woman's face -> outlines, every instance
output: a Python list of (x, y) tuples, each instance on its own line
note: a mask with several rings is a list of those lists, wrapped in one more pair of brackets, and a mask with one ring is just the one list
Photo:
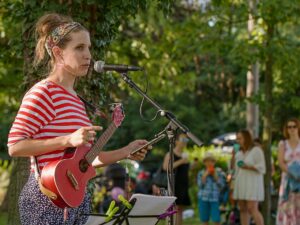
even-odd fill
[(237, 143), (241, 146), (244, 146), (244, 138), (241, 133), (237, 133), (236, 139)]
[(62, 50), (61, 59), (64, 67), (66, 70), (74, 75), (79, 76), (85, 76), (87, 73), (90, 65), (91, 59), (90, 47), (91, 47), (90, 35), (87, 31), (81, 30), (83, 31), (74, 32), (70, 33), (71, 39), (71, 41), (67, 43), (66, 47)]
[(186, 135), (182, 134), (181, 134), (176, 142), (176, 145), (181, 147), (184, 148), (186, 147), (189, 140)]
[(287, 130), (289, 135), (291, 136), (298, 135), (298, 129), (297, 124), (293, 121), (289, 121), (287, 124)]

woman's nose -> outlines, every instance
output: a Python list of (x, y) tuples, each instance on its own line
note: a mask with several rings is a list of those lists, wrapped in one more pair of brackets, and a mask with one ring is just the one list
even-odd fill
[(85, 54), (85, 58), (90, 60), (91, 58), (91, 54), (90, 50), (87, 50)]

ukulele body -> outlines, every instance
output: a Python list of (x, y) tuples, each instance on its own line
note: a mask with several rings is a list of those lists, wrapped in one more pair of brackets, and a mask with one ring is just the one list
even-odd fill
[(76, 148), (74, 155), (70, 158), (65, 158), (47, 164), (43, 169), (41, 175), (41, 181), (43, 186), (47, 189), (56, 194), (56, 199), (50, 198), (51, 201), (57, 206), (61, 208), (70, 207), (78, 207), (84, 199), (87, 182), (96, 175), (95, 169), (86, 161), (85, 156), (90, 149), (88, 146), (84, 145)]

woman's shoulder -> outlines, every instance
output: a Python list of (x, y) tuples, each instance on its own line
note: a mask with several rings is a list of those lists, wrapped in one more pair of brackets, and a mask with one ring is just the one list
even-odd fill
[(30, 94), (43, 93), (50, 94), (50, 83), (45, 80), (42, 80), (36, 83), (26, 92), (25, 96)]
[(284, 146), (286, 144), (286, 140), (282, 139), (284, 140), (280, 140), (278, 144), (278, 146)]
[(22, 100), (22, 104), (39, 104), (48, 105), (45, 107), (52, 107), (53, 105), (53, 93), (51, 90), (51, 86), (50, 88), (49, 83), (44, 80), (42, 80), (33, 85), (25, 94)]
[(251, 150), (251, 152), (255, 153), (254, 154), (258, 153), (262, 153), (263, 151), (261, 147), (259, 146), (253, 146)]
[(240, 150), (236, 152), (235, 157), (236, 158), (242, 156), (243, 154), (242, 150)]
[(287, 140), (283, 139), (284, 140), (280, 140), (278, 144), (278, 150), (281, 151), (285, 151), (289, 149), (289, 147), (287, 146), (289, 146), (287, 142)]

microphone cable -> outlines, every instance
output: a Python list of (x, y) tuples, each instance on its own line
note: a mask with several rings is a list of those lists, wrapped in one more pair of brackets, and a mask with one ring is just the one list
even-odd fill
[[(151, 119), (147, 119), (144, 115), (143, 111), (143, 107), (145, 99), (144, 95), (143, 97), (140, 104), (139, 111), (141, 119), (146, 122), (151, 122), (155, 120), (160, 112), (160, 110), (157, 110), (155, 114)], [(146, 83), (146, 87), (145, 88), (144, 93), (147, 94), (149, 86), (149, 82), (148, 75), (145, 69), (144, 71), (144, 79)]]

